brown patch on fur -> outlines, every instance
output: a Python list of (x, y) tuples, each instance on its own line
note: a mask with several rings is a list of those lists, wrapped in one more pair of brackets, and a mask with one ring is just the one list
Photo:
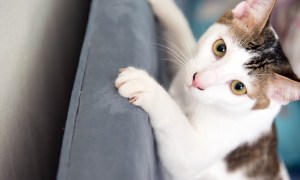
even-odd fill
[(222, 17), (217, 20), (217, 23), (223, 24), (229, 26), (231, 26), (233, 21), (233, 17), (234, 19), (232, 11), (227, 11)]
[(225, 25), (229, 27), (229, 31), (230, 35), (241, 48), (243, 48), (254, 56), (244, 65), (246, 69), (250, 70), (249, 74), (255, 79), (253, 83), (253, 88), (248, 92), (249, 98), (256, 100), (256, 102), (253, 108), (254, 110), (267, 108), (270, 104), (270, 97), (268, 97), (268, 89), (272, 87), (275, 84), (270, 82), (275, 73), (282, 75), (291, 79), (299, 82), (299, 80), (292, 70), (291, 66), (286, 57), (282, 49), (279, 41), (275, 37), (275, 35), (267, 21), (266, 22), (264, 28), (253, 28), (251, 23), (248, 23), (241, 25), (242, 22), (234, 18), (232, 12), (228, 10), (217, 22)]
[(279, 174), (280, 170), (280, 163), (278, 159), (277, 152), (277, 139), (275, 125), (273, 127), (270, 133), (264, 135), (251, 145), (247, 144), (242, 145), (230, 153), (225, 159), (227, 163), (228, 172), (232, 172), (241, 169), (245, 170), (246, 175), (251, 178), (262, 178), (268, 180), (272, 180), (281, 179)]
[[(259, 37), (262, 32), (269, 23), (269, 19), (276, 2), (276, 0), (272, 0), (272, 2), (268, 2), (271, 4), (268, 4), (269, 8), (264, 10), (260, 10), (260, 12), (253, 13), (257, 7), (255, 7), (260, 5), (253, 3), (257, 5), (254, 5), (250, 3), (250, 6), (256, 6), (254, 7), (249, 7), (244, 13), (243, 17), (234, 17), (233, 11), (228, 11), (216, 22), (226, 25), (230, 27), (232, 32), (234, 36), (238, 37), (239, 40), (241, 40), (242, 44), (247, 43), (253, 41), (250, 39)], [(262, 16), (258, 16), (259, 13)]]
[(264, 98), (260, 99), (257, 99), (255, 104), (253, 108), (252, 107), (253, 110), (266, 109), (268, 106), (269, 108), (270, 103), (270, 99), (268, 98)]
[(260, 29), (255, 28), (255, 25), (253, 24), (247, 24), (244, 26), (240, 25), (243, 24), (238, 20), (233, 17), (233, 15), (232, 11), (228, 11), (217, 21), (218, 23), (223, 24), (229, 27), (230, 27), (230, 33), (233, 38), (234, 38), (243, 48), (245, 44), (247, 44), (252, 41), (257, 40), (257, 36), (258, 38), (260, 33), (259, 30)]
[(252, 82), (252, 87), (251, 91), (248, 92), (248, 96), (252, 99), (254, 99), (256, 100), (253, 110), (266, 109), (270, 104), (270, 100), (268, 96), (268, 89), (270, 85), (269, 82), (270, 82), (269, 80), (272, 74), (272, 73), (265, 69), (264, 68), (263, 72), (256, 71), (252, 72), (253, 74), (251, 75), (255, 76), (255, 80), (256, 81)]
[[(260, 58), (260, 62), (257, 62), (258, 66), (262, 67), (249, 67), (246, 63), (245, 67), (251, 70), (250, 75), (254, 75), (256, 80), (252, 83), (253, 89), (247, 93), (251, 99), (256, 99), (256, 102), (253, 108), (253, 110), (263, 109), (267, 108), (270, 104), (270, 99), (272, 95), (271, 92), (281, 88), (282, 89), (289, 87), (292, 88), (297, 88), (293, 87), (293, 83), (287, 83), (290, 82), (299, 82), (299, 80), (292, 70), (288, 62), (280, 64), (281, 63), (276, 62), (276, 59), (271, 57), (266, 57), (265, 58), (263, 54)], [(289, 92), (288, 94), (282, 93), (285, 90), (280, 90), (277, 94), (286, 98), (283, 98), (289, 101), (293, 101), (297, 97), (292, 96)], [(284, 80), (280, 81), (280, 78), (276, 78), (280, 72), (280, 76), (285, 77)], [(261, 64), (266, 63), (263, 61), (268, 61), (272, 63), (264, 66)], [(281, 60), (286, 60), (284, 55)], [(289, 95), (291, 96), (289, 99)], [(256, 60), (251, 60), (254, 61)]]

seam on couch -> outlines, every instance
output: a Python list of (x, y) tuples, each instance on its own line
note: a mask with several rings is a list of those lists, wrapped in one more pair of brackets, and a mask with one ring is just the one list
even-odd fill
[[(146, 150), (147, 152), (147, 158), (148, 172), (148, 176), (150, 180), (154, 180), (153, 179), (152, 175), (153, 169), (151, 169), (150, 159), (149, 161), (150, 155), (149, 148), (150, 148), (148, 143), (148, 146)], [(151, 139), (149, 135), (149, 134), (153, 132), (149, 132), (151, 128), (148, 128), (148, 131), (146, 137), (147, 135), (147, 139)], [(147, 119), (149, 122), (149, 117)]]
[(65, 131), (62, 145), (59, 166), (57, 176), (57, 180), (66, 180), (68, 176), (68, 169), (70, 165), (71, 150), (73, 142), (74, 135), (75, 133), (76, 121), (80, 106), (80, 101), (83, 84), (85, 76), (86, 68), (90, 51), (90, 43), (94, 30), (93, 23), (95, 19), (95, 13), (96, 9), (95, 3), (96, 5), (97, 0), (92, 0), (90, 10), (88, 24), (86, 30), (86, 34), (84, 39), (79, 62), (76, 76), (73, 87), (67, 119), (65, 127)]

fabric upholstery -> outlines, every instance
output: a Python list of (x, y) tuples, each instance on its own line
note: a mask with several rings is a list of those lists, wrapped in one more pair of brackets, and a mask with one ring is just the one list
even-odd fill
[(159, 180), (160, 178), (157, 158), (155, 154), (155, 144), (151, 127), (148, 120), (148, 115), (141, 109), (128, 104), (128, 100), (118, 95), (114, 85), (114, 81), (117, 76), (119, 68), (130, 66), (142, 68), (146, 70), (156, 78), (159, 73), (160, 62), (157, 57), (156, 45), (152, 44), (156, 42), (156, 31), (154, 17), (147, 2), (139, 0), (93, 0), (88, 27), (75, 83), (66, 126), (61, 156), (59, 172), (57, 178), (59, 180), (94, 180), (98, 179), (105, 180)]

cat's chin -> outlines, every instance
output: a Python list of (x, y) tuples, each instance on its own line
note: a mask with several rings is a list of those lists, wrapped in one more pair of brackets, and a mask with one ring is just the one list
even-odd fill
[(199, 95), (200, 91), (199, 93), (200, 90), (190, 85), (191, 86), (187, 86), (187, 92), (192, 98), (196, 98), (200, 96)]
[(211, 102), (212, 101), (208, 100), (212, 98), (208, 96), (204, 91), (204, 90), (191, 86), (188, 86), (188, 91), (192, 98), (193, 99), (199, 103), (199, 102), (203, 103), (207, 105), (211, 104)]
[(193, 94), (198, 94), (200, 90), (201, 91), (203, 91), (191, 85), (189, 87), (188, 85), (188, 90), (191, 94), (195, 95)]

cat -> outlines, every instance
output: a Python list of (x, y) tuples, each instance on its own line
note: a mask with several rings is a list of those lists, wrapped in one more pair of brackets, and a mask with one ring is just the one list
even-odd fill
[(130, 103), (141, 108), (149, 114), (150, 123), (153, 128), (165, 180), (213, 180), (217, 179), (226, 180), (246, 180), (255, 179), (270, 180), (289, 179), (286, 169), (278, 157), (276, 148), (277, 144), (276, 131), (274, 125), (274, 118), (279, 113), (281, 106), (300, 99), (300, 80), (294, 73), (281, 47), (278, 37), (268, 21), (276, 0), (249, 0), (239, 3), (233, 10), (229, 11), (207, 30), (197, 43), (194, 38), (185, 18), (173, 0), (148, 0), (152, 10), (168, 33), (173, 33), (175, 37), (182, 37), (182, 43), (170, 40), (169, 44), (175, 44), (183, 52), (189, 52), (177, 60), (181, 65), (172, 82), (168, 92), (153, 78), (146, 71), (132, 67), (122, 68), (114, 83), (120, 95), (129, 99)]

